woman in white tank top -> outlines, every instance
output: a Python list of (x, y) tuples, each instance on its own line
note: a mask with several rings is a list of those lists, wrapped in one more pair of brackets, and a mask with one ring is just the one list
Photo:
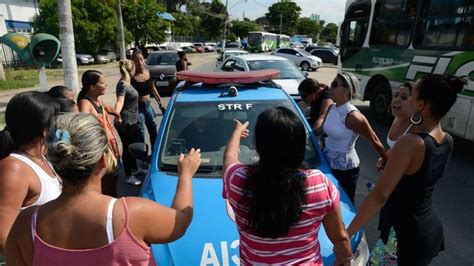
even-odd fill
[(343, 188), (350, 199), (354, 203), (355, 194), (357, 181), (359, 176), (359, 165), (360, 161), (355, 148), (356, 141), (360, 135), (369, 140), (372, 146), (382, 158), (386, 157), (384, 147), (374, 131), (365, 117), (350, 101), (354, 97), (359, 85), (358, 79), (352, 73), (342, 72), (336, 76), (334, 80), (331, 84), (330, 91), (331, 97), (335, 104), (330, 107), (322, 128), (327, 135), (324, 151), (330, 167), (333, 174)]
[(40, 205), (58, 197), (61, 191), (61, 184), (60, 180), (49, 163), (45, 158), (46, 147), (44, 139), (55, 116), (55, 102), (45, 93), (33, 91), (16, 94), (9, 102), (6, 109), (6, 128), (0, 132), (0, 255), (4, 253), (5, 242), (11, 227), (21, 210), (26, 207), (34, 205)]

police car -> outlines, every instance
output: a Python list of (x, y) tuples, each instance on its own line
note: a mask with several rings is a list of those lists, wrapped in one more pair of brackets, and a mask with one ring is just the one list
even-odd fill
[[(304, 121), (308, 134), (308, 141), (304, 163), (310, 168), (321, 169), (337, 186), (337, 182), (332, 175), (310, 127), (296, 104), (285, 91), (268, 80), (279, 76), (277, 69), (245, 72), (200, 72), (184, 71), (177, 73), (179, 79), (187, 81), (177, 88), (171, 98), (166, 112), (161, 123), (157, 140), (153, 149), (149, 171), (139, 195), (170, 207), (176, 190), (178, 174), (177, 161), (178, 155), (194, 147), (201, 148), (201, 165), (193, 179), (194, 215), (191, 224), (183, 237), (173, 243), (152, 245), (153, 256), (159, 265), (238, 265), (240, 261), (239, 254), (239, 237), (236, 226), (226, 211), (226, 204), (222, 196), (222, 175), (223, 153), (234, 127), (234, 119), (249, 121), (249, 130), (253, 133), (258, 115), (266, 109), (277, 106), (284, 106), (294, 111)], [(368, 249), (363, 233), (359, 232), (351, 240), (355, 255), (354, 265), (365, 265), (368, 258)], [(252, 134), (241, 141), (239, 160), (245, 164), (251, 164), (258, 158)], [(331, 265), (334, 259), (333, 248), (322, 226), (319, 232), (322, 254), (325, 264)], [(341, 188), (341, 206), (344, 223), (348, 225), (355, 215), (355, 208)]]

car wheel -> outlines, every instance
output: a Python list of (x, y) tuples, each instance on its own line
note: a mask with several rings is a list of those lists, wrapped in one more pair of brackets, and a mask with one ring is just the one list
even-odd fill
[(392, 117), (388, 111), (391, 103), (392, 97), (391, 89), (389, 84), (385, 82), (379, 82), (375, 87), (370, 99), (370, 109), (376, 120), (383, 123), (390, 123)]
[(300, 68), (304, 71), (309, 71), (310, 67), (310, 64), (308, 62), (304, 61), (303, 61), (300, 66), (302, 67)]

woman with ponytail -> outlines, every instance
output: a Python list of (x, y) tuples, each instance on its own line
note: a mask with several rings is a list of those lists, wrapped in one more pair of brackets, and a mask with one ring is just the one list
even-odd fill
[(121, 120), (116, 120), (115, 125), (122, 141), (123, 150), (122, 159), (126, 176), (126, 183), (134, 185), (140, 185), (141, 181), (137, 179), (134, 175), (137, 171), (137, 166), (136, 161), (130, 154), (128, 150), (128, 146), (133, 143), (141, 141), (138, 125), (138, 93), (130, 83), (131, 78), (134, 74), (135, 68), (133, 61), (127, 59), (123, 59), (119, 61), (121, 77), (116, 87), (116, 92), (117, 100), (115, 106), (115, 111), (120, 114)]
[(10, 229), (21, 210), (29, 206), (40, 205), (58, 197), (61, 192), (61, 183), (59, 178), (48, 161), (45, 157), (47, 148), (45, 137), (55, 118), (55, 103), (47, 94), (34, 91), (16, 94), (8, 103), (5, 114), (6, 126), (4, 130), (0, 132), (0, 256), (4, 253), (5, 243)]
[(227, 146), (224, 156), (224, 187), (223, 194), (235, 214), (235, 219), (240, 237), (240, 249), (241, 265), (263, 264), (301, 264), (322, 265), (318, 235), (319, 228), (322, 222), (330, 240), (333, 244), (338, 263), (348, 264), (352, 257), (349, 239), (342, 222), (338, 189), (318, 170), (310, 170), (303, 167), (307, 135), (303, 124), (296, 114), (284, 107), (276, 107), (265, 111), (259, 115), (255, 130), (255, 141), (259, 160), (255, 165), (245, 166), (238, 161), (240, 138), (248, 136), (248, 122), (243, 124), (236, 120), (236, 126)]
[(394, 227), (397, 239), (397, 255), (398, 265), (428, 265), (437, 254), (444, 249), (443, 224), (433, 204), (433, 196), (436, 184), (443, 175), (446, 169), (453, 150), (453, 141), (450, 135), (443, 131), (440, 122), (456, 101), (457, 93), (461, 91), (466, 81), (460, 78), (448, 75), (428, 75), (415, 83), (408, 101), (408, 110), (413, 131), (399, 137), (391, 150), (383, 172), (372, 191), (368, 194), (360, 208), (358, 213), (348, 228), (348, 233), (352, 235), (368, 222), (386, 204), (390, 206), (388, 221)]

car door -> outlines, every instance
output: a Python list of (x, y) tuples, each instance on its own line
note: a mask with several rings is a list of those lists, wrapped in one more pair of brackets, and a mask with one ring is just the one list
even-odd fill
[(289, 55), (288, 59), (292, 60), (296, 64), (299, 66), (303, 60), (303, 56), (295, 50), (291, 49), (288, 49), (288, 55)]
[(289, 50), (291, 49), (282, 49), (278, 50), (275, 54), (278, 56), (280, 56), (286, 58), (290, 60), (292, 60), (290, 53), (289, 55)]
[(234, 67), (234, 71), (246, 71), (245, 64), (242, 60), (239, 59), (235, 61)]
[(223, 64), (221, 68), (221, 71), (228, 72), (233, 72), (235, 69), (235, 60), (233, 59), (228, 59), (230, 60), (226, 60)]

